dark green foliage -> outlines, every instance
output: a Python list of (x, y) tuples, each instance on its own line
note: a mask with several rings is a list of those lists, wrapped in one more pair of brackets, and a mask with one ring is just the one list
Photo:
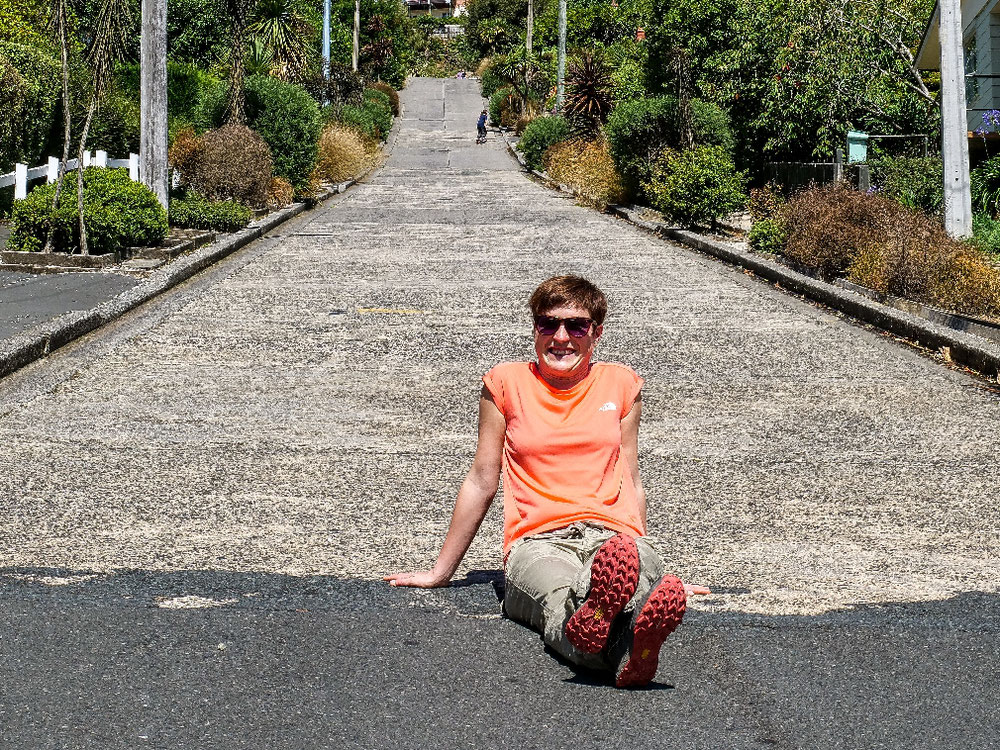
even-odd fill
[(139, 153), (140, 123), (140, 108), (138, 100), (131, 97), (117, 89), (113, 88), (102, 100), (93, 120), (88, 138), (88, 149), (103, 149), (113, 158), (125, 158), (130, 152)]
[(388, 98), (391, 110), (391, 114), (395, 117), (399, 115), (399, 96), (397, 91), (392, 86), (380, 81), (373, 84), (371, 88), (380, 91), (385, 94)]
[[(382, 80), (399, 89), (405, 85), (408, 70), (413, 61), (412, 24), (402, 3), (397, 0), (363, 0), (361, 4), (361, 29), (359, 71), (366, 80)], [(341, 12), (348, 28), (353, 28), (353, 2), (344, 4), (348, 6)]]
[(360, 107), (350, 106), (342, 107), (337, 120), (367, 137), (377, 141), (386, 138), (392, 126), (393, 119), (389, 99), (383, 92), (372, 89), (365, 89), (364, 100)]
[[(613, 109), (604, 128), (610, 152), (629, 189), (634, 193), (640, 193), (643, 180), (647, 179), (651, 165), (664, 148), (678, 148), (680, 144), (677, 117), (677, 100), (670, 96), (637, 99), (621, 103)], [(725, 113), (716, 105), (698, 100), (691, 100), (694, 139), (696, 144), (719, 146), (728, 151), (732, 148), (733, 140)]]
[(538, 170), (542, 169), (542, 160), (546, 151), (550, 146), (567, 139), (570, 135), (570, 126), (567, 120), (560, 116), (553, 115), (536, 118), (529, 123), (518, 143), (518, 147), (524, 155), (526, 163), (533, 169)]
[[(467, 18), (466, 33), (469, 45), (483, 57), (508, 51), (522, 37), (527, 13), (527, 0), (474, 0), (467, 6)], [(536, 6), (536, 16), (543, 2), (537, 1)]]
[(507, 86), (494, 92), (489, 99), (488, 110), (490, 122), (496, 125), (501, 125), (507, 127), (513, 126), (519, 113), (519, 102), (516, 98), (512, 89)]
[[(177, 131), (186, 127), (192, 127), (199, 133), (221, 125), (226, 103), (227, 85), (222, 79), (192, 64), (181, 62), (167, 61), (168, 115), (171, 140)], [(114, 91), (139, 103), (140, 67), (137, 62), (118, 66), (115, 76)]]
[(995, 156), (983, 162), (971, 172), (971, 186), (972, 202), (974, 211), (985, 213), (989, 216), (995, 218), (1000, 210), (1000, 156)]
[(48, 154), (49, 143), (55, 141), (51, 132), (58, 127), (59, 100), (61, 91), (60, 63), (49, 51), (14, 43), (0, 42), (0, 173), (11, 171), (14, 163), (19, 161), (34, 166), (41, 163)]
[(706, 225), (743, 208), (746, 204), (745, 175), (735, 169), (732, 159), (722, 146), (697, 146), (685, 151), (666, 150), (651, 167), (648, 180), (644, 181), (643, 188), (653, 207), (684, 226)]
[(231, 25), (224, 3), (213, 0), (169, 0), (169, 10), (167, 15), (168, 37), (168, 56), (172, 61), (192, 63), (207, 69), (226, 58), (230, 50)]
[(873, 184), (880, 193), (897, 201), (908, 208), (921, 210), (930, 214), (940, 214), (943, 208), (943, 170), (942, 159), (935, 157), (923, 158), (887, 157), (871, 164)]
[[(153, 193), (142, 184), (131, 181), (125, 169), (104, 169), (94, 167), (84, 170), (84, 213), (90, 251), (94, 255), (116, 252), (125, 246), (156, 245), (167, 233), (167, 215)], [(52, 202), (56, 184), (42, 185), (31, 191), (25, 200), (16, 202), (12, 212), (9, 246), (12, 250), (39, 251), (43, 248), (51, 217), (55, 226), (54, 245), (59, 252), (75, 252), (79, 246), (79, 215), (77, 209), (77, 181), (68, 178), (64, 183), (59, 206), (53, 213)]]
[(993, 257), (994, 262), (1000, 261), (1000, 221), (983, 213), (975, 213), (973, 219), (973, 236), (971, 240), (972, 245)]
[(305, 187), (316, 160), (318, 139), (322, 123), (317, 103), (302, 87), (263, 76), (249, 76), (246, 82), (246, 108), (247, 124), (262, 137), (271, 149), (275, 175), (288, 179), (297, 190)]
[(787, 231), (783, 223), (778, 218), (766, 218), (754, 223), (748, 235), (747, 240), (750, 248), (758, 252), (769, 253), (781, 253), (784, 249), (785, 242), (787, 238)]
[(210, 201), (192, 190), (181, 197), (173, 198), (170, 202), (169, 220), (171, 226), (186, 228), (212, 230), (224, 232), (234, 232), (248, 225), (253, 215), (250, 209), (237, 201)]
[(485, 68), (480, 77), (480, 87), (483, 98), (488, 99), (499, 89), (507, 86), (506, 82), (501, 76), (498, 71), (498, 66), (497, 62), (493, 62)]

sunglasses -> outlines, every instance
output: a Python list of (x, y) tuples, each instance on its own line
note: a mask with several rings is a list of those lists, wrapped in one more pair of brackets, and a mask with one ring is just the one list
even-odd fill
[(554, 335), (559, 329), (561, 325), (565, 325), (566, 330), (569, 335), (575, 338), (580, 338), (585, 336), (590, 332), (593, 322), (590, 318), (581, 317), (561, 318), (546, 316), (534, 316), (534, 323), (535, 328), (541, 335)]

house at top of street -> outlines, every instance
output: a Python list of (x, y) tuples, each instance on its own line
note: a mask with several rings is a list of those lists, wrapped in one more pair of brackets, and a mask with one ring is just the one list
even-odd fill
[(423, 15), (431, 15), (435, 17), (450, 17), (464, 14), (466, 11), (467, 0), (403, 0), (410, 16)]
[[(983, 112), (1000, 109), (1000, 0), (962, 0), (961, 7), (966, 78), (967, 117), (968, 129), (973, 132), (983, 125)], [(925, 70), (940, 70), (940, 47), (939, 30), (940, 6), (938, 2), (929, 21), (916, 57), (916, 67)]]

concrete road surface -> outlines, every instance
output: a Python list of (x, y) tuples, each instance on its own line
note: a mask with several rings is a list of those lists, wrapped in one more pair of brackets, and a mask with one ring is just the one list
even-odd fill
[[(127, 317), (0, 383), (0, 748), (587, 748), (993, 748), (1000, 737), (998, 462), (1000, 406), (996, 388), (713, 261), (582, 207), (524, 177), (496, 139), (476, 147), (474, 123), (482, 102), (473, 81), (415, 80), (405, 92), (402, 128), (388, 163), (365, 183), (301, 217)], [(716, 591), (692, 604), (683, 628), (667, 643), (653, 690), (622, 693), (544, 652), (536, 635), (498, 615), (500, 518), (495, 505), (453, 588), (427, 592), (389, 589), (378, 580), (385, 572), (432, 564), (457, 488), (473, 454), (479, 376), (495, 362), (531, 356), (527, 295), (540, 280), (561, 272), (583, 273), (608, 291), (612, 306), (599, 354), (633, 365), (646, 379), (640, 456), (654, 540), (679, 575)]]

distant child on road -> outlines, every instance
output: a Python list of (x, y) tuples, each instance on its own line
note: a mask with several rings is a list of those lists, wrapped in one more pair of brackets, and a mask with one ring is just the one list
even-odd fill
[(486, 127), (488, 116), (488, 112), (485, 108), (479, 117), (477, 125), (477, 136), (476, 143), (479, 144), (485, 143), (487, 139), (487, 127)]
[(665, 571), (664, 562), (646, 540), (646, 499), (638, 468), (638, 437), (643, 379), (627, 365), (591, 361), (608, 310), (605, 296), (594, 284), (578, 276), (558, 276), (543, 282), (531, 296), (536, 361), (500, 363), (484, 375), (479, 405), (479, 439), (472, 466), (459, 491), (450, 525), (434, 566), (429, 570), (398, 573), (384, 577), (392, 586), (441, 587), (449, 583), (476, 534), (497, 492), (502, 471), (504, 491), (504, 613), (540, 632), (545, 643), (572, 662), (587, 667), (613, 671), (618, 687), (643, 687), (655, 677), (661, 644), (681, 622), (689, 595), (710, 593), (705, 587), (689, 585)]

